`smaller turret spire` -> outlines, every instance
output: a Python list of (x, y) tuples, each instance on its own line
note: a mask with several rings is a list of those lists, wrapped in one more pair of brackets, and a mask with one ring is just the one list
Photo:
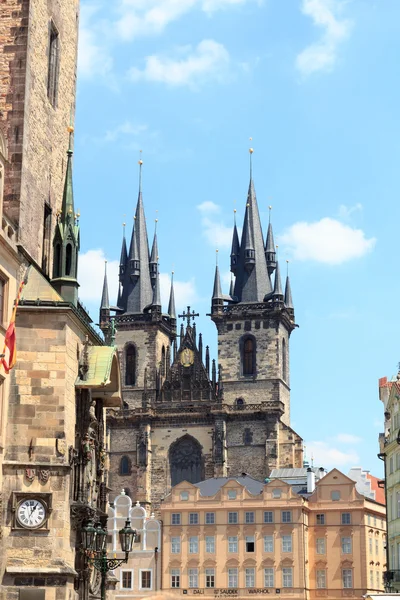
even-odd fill
[(276, 255), (274, 239), (272, 226), (271, 221), (271, 214), (272, 206), (269, 206), (269, 222), (267, 235), (265, 249), (265, 255), (267, 264), (268, 274), (271, 275), (276, 267)]
[(230, 295), (232, 299), (234, 295), (234, 280), (232, 275), (231, 277), (230, 288), (229, 295)]
[(218, 264), (218, 249), (216, 252), (216, 264), (214, 282), (212, 301), (212, 305), (211, 309), (213, 314), (219, 312), (223, 311), (223, 303), (224, 303), (221, 284), (219, 269)]
[[(285, 292), (284, 301), (286, 308), (293, 310), (294, 310), (294, 306), (293, 304), (291, 288), (288, 270), (288, 266), (287, 268), (287, 275), (286, 279)], [(288, 265), (289, 261), (286, 261)]]
[(273, 298), (274, 301), (279, 303), (282, 302), (283, 304), (284, 297), (282, 289), (281, 278), (280, 273), (279, 262), (277, 259), (276, 264), (275, 279), (274, 283)]
[(126, 241), (125, 232), (125, 228), (126, 224), (124, 221), (123, 226), (123, 234), (121, 252), (119, 268), (119, 279), (120, 283), (123, 283), (125, 272), (128, 257)]
[(153, 242), (152, 247), (149, 264), (150, 270), (150, 276), (154, 286), (154, 281), (157, 275), (158, 269), (158, 254), (157, 231), (157, 227), (158, 219), (155, 219), (155, 228)]
[(231, 253), (230, 257), (231, 261), (231, 272), (236, 275), (238, 261), (240, 252), (240, 246), (239, 239), (236, 222), (236, 209), (234, 209), (234, 225), (232, 241)]
[(155, 309), (161, 310), (162, 305), (161, 304), (160, 283), (159, 279), (159, 275), (158, 264), (157, 267), (156, 276), (155, 278), (153, 291), (152, 306)]
[(170, 298), (169, 296), (168, 313), (170, 317), (170, 318), (176, 320), (176, 310), (175, 305), (174, 288), (173, 281), (174, 271), (172, 271), (171, 277)]
[(107, 261), (105, 261), (105, 268), (104, 275), (103, 288), (101, 302), (101, 309), (108, 309), (110, 308), (109, 303), (108, 280), (107, 282)]

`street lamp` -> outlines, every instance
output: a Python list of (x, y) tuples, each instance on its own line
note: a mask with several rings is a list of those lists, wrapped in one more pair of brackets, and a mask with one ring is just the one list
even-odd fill
[(120, 559), (114, 558), (107, 558), (106, 544), (107, 530), (98, 523), (94, 528), (93, 521), (89, 521), (86, 527), (82, 527), (82, 540), (83, 548), (90, 564), (101, 573), (101, 600), (106, 600), (106, 581), (107, 573), (112, 570), (127, 562), (136, 536), (136, 531), (131, 528), (130, 520), (126, 520), (125, 527), (119, 531), (119, 535), (122, 551), (125, 552), (125, 558)]

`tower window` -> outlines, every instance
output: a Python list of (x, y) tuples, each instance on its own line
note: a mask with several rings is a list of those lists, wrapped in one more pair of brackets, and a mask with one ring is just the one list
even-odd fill
[[(127, 456), (123, 456), (121, 459), (120, 464), (120, 475), (129, 475), (130, 473), (130, 461), (128, 457)], [(125, 492), (126, 494), (126, 489)]]
[(60, 49), (59, 34), (53, 22), (50, 23), (49, 40), (48, 71), (47, 94), (53, 107), (56, 107), (57, 101), (59, 72), (60, 54)]
[(286, 343), (285, 339), (282, 339), (282, 376), (284, 381), (288, 380), (287, 379), (287, 360), (286, 347)]
[(165, 348), (163, 345), (162, 349), (161, 364), (161, 375), (164, 376), (166, 375), (166, 355)]
[(136, 381), (136, 351), (134, 345), (129, 345), (126, 351), (126, 368), (125, 385), (135, 385)]
[(67, 243), (66, 252), (65, 275), (67, 276), (71, 276), (72, 264), (72, 245)]
[(255, 375), (255, 367), (256, 363), (255, 358), (255, 342), (254, 338), (250, 337), (246, 337), (243, 343), (242, 357), (243, 367), (243, 375)]

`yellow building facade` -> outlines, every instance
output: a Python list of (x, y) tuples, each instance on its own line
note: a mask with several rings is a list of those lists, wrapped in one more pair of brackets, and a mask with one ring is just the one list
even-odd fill
[(163, 543), (162, 580), (163, 588), (176, 594), (218, 598), (237, 598), (277, 594), (293, 598), (328, 598), (359, 597), (368, 592), (383, 591), (383, 572), (385, 568), (385, 506), (358, 494), (354, 482), (337, 470), (333, 470), (316, 483), (313, 493), (298, 494), (293, 487), (277, 479), (265, 485), (247, 476), (236, 478), (217, 478), (194, 485), (183, 482), (176, 486), (161, 505), (161, 519), (163, 523)]

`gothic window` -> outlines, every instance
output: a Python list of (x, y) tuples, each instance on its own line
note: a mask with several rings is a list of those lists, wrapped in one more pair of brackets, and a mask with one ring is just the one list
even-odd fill
[(287, 381), (287, 362), (286, 347), (286, 343), (285, 339), (282, 339), (282, 374), (283, 380)]
[(163, 345), (162, 349), (161, 364), (161, 375), (164, 376), (165, 376), (166, 372), (166, 357), (165, 348)]
[(237, 398), (235, 401), (236, 407), (239, 408), (243, 407), (244, 405), (245, 404), (243, 399), (241, 398)]
[(53, 107), (56, 107), (57, 101), (59, 71), (60, 53), (60, 45), (58, 32), (53, 22), (50, 23), (49, 40), (48, 69), (47, 94), (50, 101)]
[(176, 485), (182, 481), (187, 481), (191, 483), (197, 483), (204, 477), (203, 470), (202, 450), (199, 442), (190, 436), (186, 435), (178, 440), (171, 446), (169, 455), (171, 479), (171, 486)]
[(55, 246), (54, 261), (54, 266), (53, 270), (54, 274), (54, 277), (60, 277), (61, 273), (60, 271), (61, 251), (61, 247), (59, 243)]
[(253, 435), (252, 431), (248, 428), (247, 427), (244, 431), (243, 436), (243, 441), (244, 445), (251, 445), (253, 441)]
[(135, 385), (136, 381), (136, 351), (134, 345), (129, 345), (126, 351), (126, 364), (125, 381), (126, 385)]
[(120, 475), (129, 475), (131, 470), (130, 467), (130, 461), (128, 457), (127, 456), (123, 456), (121, 459), (120, 464)]
[(247, 337), (243, 339), (242, 356), (242, 367), (243, 375), (254, 375), (256, 370), (255, 368), (256, 364), (255, 357), (255, 339), (252, 337)]
[(66, 277), (71, 275), (72, 265), (72, 246), (71, 244), (67, 244), (66, 251), (66, 258), (65, 273)]

